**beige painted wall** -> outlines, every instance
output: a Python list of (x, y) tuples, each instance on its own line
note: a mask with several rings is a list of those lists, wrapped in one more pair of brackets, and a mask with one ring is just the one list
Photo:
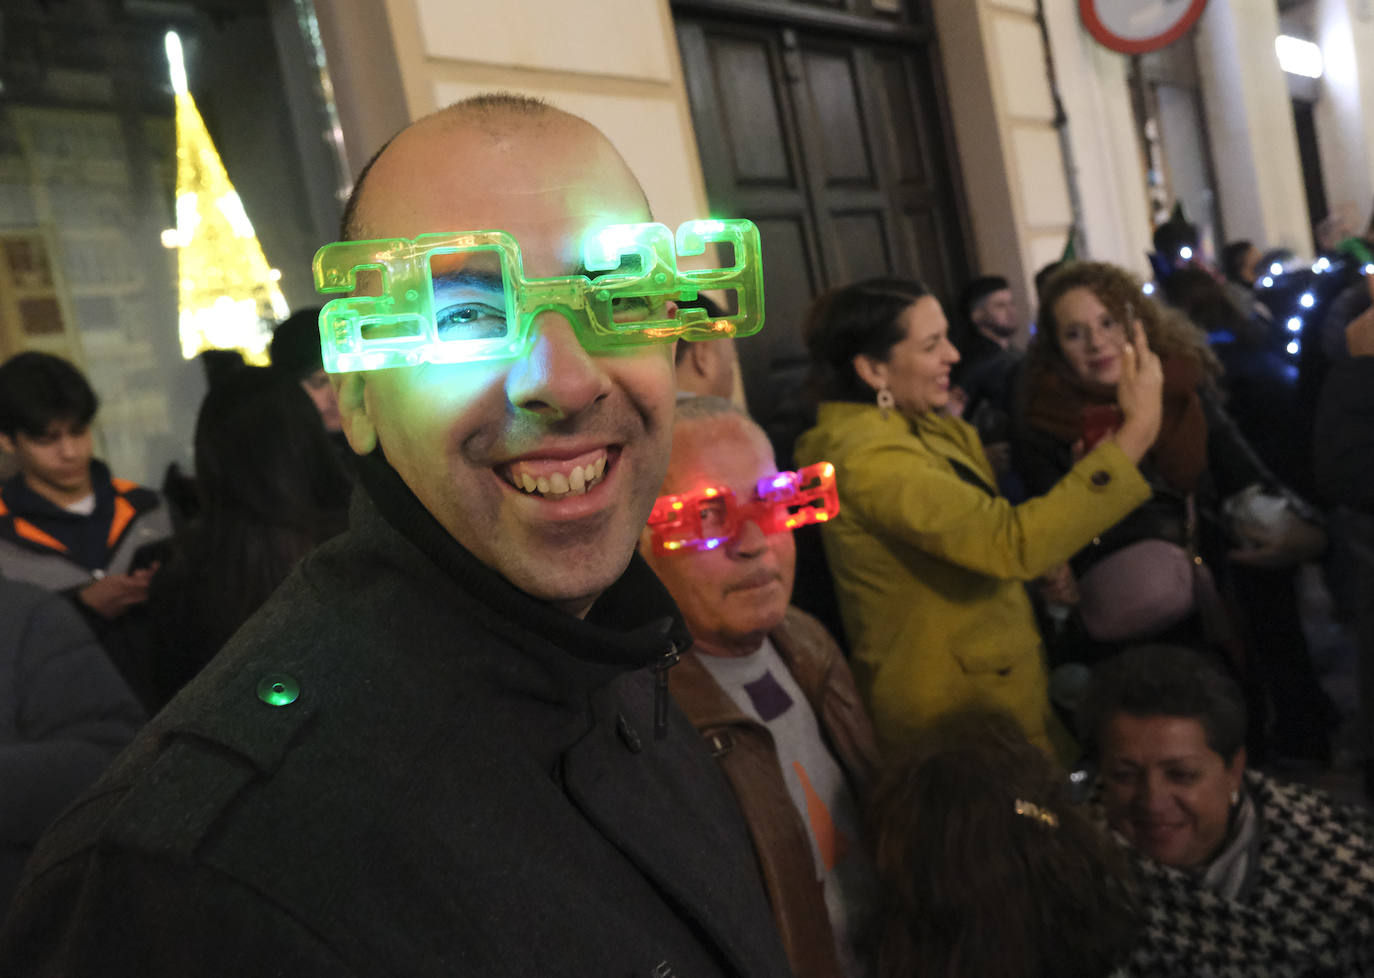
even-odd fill
[[(583, 5), (554, 0), (504, 0), (499, 4), (454, 3), (450, 0), (315, 0), (354, 173), (390, 135), (408, 122), (473, 93), (498, 89), (541, 96), (556, 106), (585, 117), (603, 130), (624, 156), (644, 186), (656, 218), (671, 226), (707, 214), (706, 197), (668, 0), (598, 0), (594, 17)], [(607, 25), (614, 26), (614, 43), (607, 43)]]

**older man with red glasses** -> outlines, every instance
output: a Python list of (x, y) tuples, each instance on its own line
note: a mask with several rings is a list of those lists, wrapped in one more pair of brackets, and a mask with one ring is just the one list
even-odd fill
[(793, 473), (778, 473), (765, 432), (727, 400), (700, 396), (678, 403), (670, 467), (639, 549), (677, 602), (694, 642), (669, 678), (673, 697), (710, 746), (741, 804), (788, 957), (798, 978), (868, 975), (868, 966), (855, 946), (876, 896), (871, 866), (864, 856), (855, 801), (875, 761), (874, 737), (850, 672), (834, 640), (817, 621), (790, 604), (796, 556), (791, 529), (831, 517), (839, 510), (832, 469), (824, 463)]

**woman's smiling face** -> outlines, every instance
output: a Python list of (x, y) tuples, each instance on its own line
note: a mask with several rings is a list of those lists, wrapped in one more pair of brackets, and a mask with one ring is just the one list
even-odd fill
[(1077, 377), (1084, 381), (1110, 386), (1117, 385), (1121, 376), (1122, 350), (1128, 339), (1125, 323), (1112, 314), (1094, 292), (1085, 286), (1067, 290), (1054, 304), (1053, 314), (1057, 344), (1066, 362)]
[(889, 349), (887, 361), (881, 363), (873, 362), (871, 366), (875, 375), (892, 393), (898, 408), (909, 417), (945, 406), (949, 402), (950, 370), (961, 357), (948, 338), (948, 324), (939, 303), (933, 296), (923, 296), (907, 306), (897, 320), (904, 337)]
[(1204, 726), (1195, 718), (1158, 715), (1141, 717), (1119, 712), (1108, 721), (1102, 735), (1102, 773), (1109, 824), (1135, 847), (1159, 863), (1179, 868), (1199, 867), (1208, 863), (1221, 847), (1228, 831), (1232, 796), (1240, 786), (1246, 759), (1243, 747), (1229, 764), (1207, 744)]

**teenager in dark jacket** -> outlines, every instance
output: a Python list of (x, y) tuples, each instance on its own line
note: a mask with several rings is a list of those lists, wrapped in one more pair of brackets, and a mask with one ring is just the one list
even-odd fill
[(157, 493), (124, 479), (113, 478), (106, 464), (94, 458), (91, 425), (97, 409), (96, 395), (80, 372), (66, 360), (47, 354), (26, 351), (0, 365), (0, 448), (16, 457), (20, 472), (0, 487), (0, 575), (64, 593), (82, 615), (144, 704), (151, 702), (147, 628), (143, 612), (150, 578), (159, 556), (156, 545), (172, 534), (170, 514)]

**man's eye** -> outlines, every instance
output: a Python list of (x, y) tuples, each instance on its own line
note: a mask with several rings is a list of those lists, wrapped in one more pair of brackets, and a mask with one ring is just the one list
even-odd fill
[(611, 301), (612, 318), (617, 322), (637, 322), (659, 317), (664, 304), (662, 297), (642, 296), (615, 297)]
[(436, 314), (436, 324), (441, 340), (459, 340), (497, 338), (506, 335), (506, 323), (504, 311), (483, 303), (459, 303), (446, 306)]
[(725, 502), (720, 499), (714, 499), (701, 504), (699, 512), (702, 528), (705, 533), (719, 532), (725, 527), (727, 514)]

